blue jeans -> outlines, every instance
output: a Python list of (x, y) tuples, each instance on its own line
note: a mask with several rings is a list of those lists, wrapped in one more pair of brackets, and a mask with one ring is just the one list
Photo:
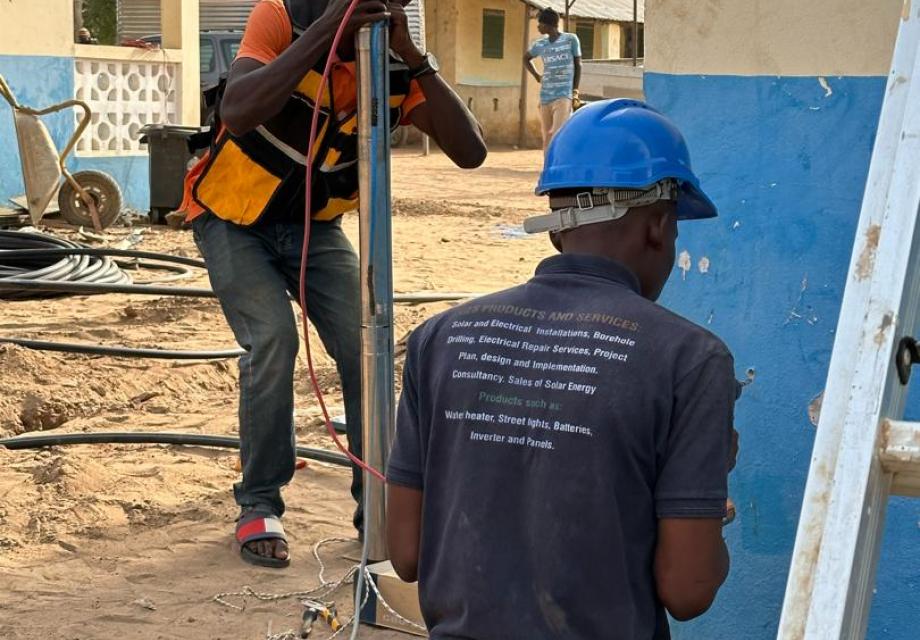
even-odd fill
[[(285, 508), (280, 489), (294, 477), (295, 461), (293, 417), (295, 362), (299, 347), (299, 337), (289, 293), (297, 299), (304, 226), (288, 223), (264, 223), (244, 228), (205, 213), (192, 222), (194, 238), (207, 264), (210, 281), (233, 333), (246, 354), (240, 358), (240, 392), (239, 413), (241, 448), (242, 480), (234, 485), (235, 500), (242, 508), (257, 508), (281, 516)], [(357, 257), (339, 222), (313, 222), (308, 252), (307, 291), (308, 316), (330, 356), (335, 360), (343, 388), (349, 445), (353, 455), (362, 456), (359, 267)], [(353, 523), (361, 530), (363, 523), (360, 470), (353, 468), (351, 492), (358, 504)]]

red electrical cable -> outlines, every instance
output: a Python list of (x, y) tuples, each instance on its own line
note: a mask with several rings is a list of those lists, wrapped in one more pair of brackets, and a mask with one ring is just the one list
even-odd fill
[[(305, 213), (305, 227), (300, 270), (299, 289), (299, 299), (303, 321), (303, 329), (309, 373), (314, 393), (320, 405), (327, 430), (337, 446), (352, 462), (382, 482), (387, 482), (384, 475), (353, 454), (343, 445), (335, 431), (316, 376), (310, 345), (306, 292), (306, 276), (308, 260), (308, 249), (311, 232), (312, 214), (312, 179), (314, 158), (313, 149), (317, 138), (320, 107), (332, 68), (337, 59), (337, 50), (346, 28), (360, 0), (352, 0), (335, 34), (320, 83), (314, 101), (314, 107), (306, 158)], [(330, 113), (329, 118), (334, 118), (335, 114)]]

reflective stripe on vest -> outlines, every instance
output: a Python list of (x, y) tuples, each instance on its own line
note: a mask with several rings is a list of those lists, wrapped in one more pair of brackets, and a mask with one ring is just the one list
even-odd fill
[[(321, 60), (317, 67), (308, 72), (277, 118), (239, 137), (225, 130), (219, 135), (205, 168), (193, 188), (193, 196), (200, 205), (218, 217), (246, 227), (265, 217), (281, 220), (303, 220), (307, 134), (290, 136), (284, 123), (293, 123), (303, 132), (302, 123), (309, 123), (313, 115), (313, 98), (321, 78), (319, 67), (325, 63)], [(357, 146), (357, 111), (330, 117), (335, 111), (331, 79), (320, 107), (319, 130), (312, 152), (314, 163), (312, 203), (313, 220), (331, 220), (356, 208), (358, 203)], [(391, 60), (391, 123), (395, 130), (402, 118), (401, 107), (408, 93), (411, 80), (406, 64)], [(279, 126), (285, 129), (284, 133), (278, 131)]]

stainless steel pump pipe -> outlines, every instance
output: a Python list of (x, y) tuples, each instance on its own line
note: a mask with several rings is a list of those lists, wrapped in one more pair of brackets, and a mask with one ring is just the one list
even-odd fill
[[(358, 117), (360, 269), (361, 306), (363, 459), (373, 468), (385, 473), (388, 452), (395, 433), (394, 350), (390, 158), (389, 53), (387, 22), (383, 21), (361, 28), (357, 35)], [(388, 560), (385, 535), (385, 485), (366, 471), (364, 477), (365, 512), (364, 527), (369, 560), (376, 561)]]

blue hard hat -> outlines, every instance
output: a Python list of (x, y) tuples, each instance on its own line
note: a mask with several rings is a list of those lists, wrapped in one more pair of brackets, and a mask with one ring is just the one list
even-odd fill
[(554, 137), (547, 152), (544, 168), (537, 189), (537, 195), (543, 195), (556, 189), (587, 188), (645, 188), (667, 178), (676, 179), (681, 186), (677, 206), (678, 219), (700, 219), (718, 216), (716, 207), (700, 188), (699, 180), (692, 170), (687, 145), (676, 125), (664, 115), (641, 101), (626, 99), (597, 101), (577, 111)]

